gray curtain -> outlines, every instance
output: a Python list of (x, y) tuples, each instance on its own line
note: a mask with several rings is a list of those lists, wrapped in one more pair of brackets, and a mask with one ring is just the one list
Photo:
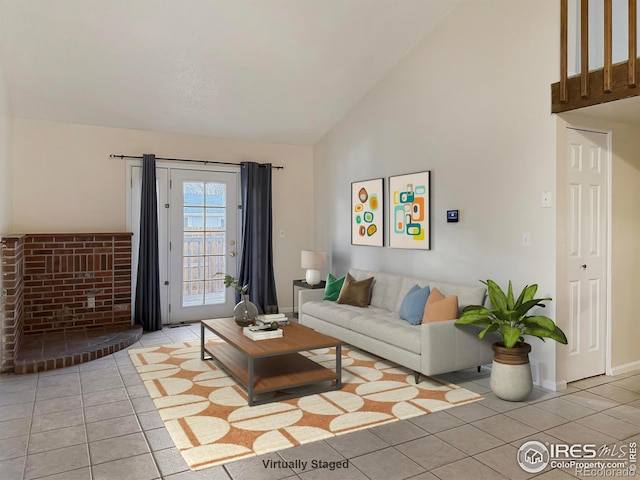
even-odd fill
[(156, 184), (156, 164), (155, 155), (146, 153), (143, 158), (139, 249), (134, 319), (135, 324), (142, 325), (144, 331), (162, 330), (159, 271), (158, 228)]
[[(258, 164), (254, 162), (241, 162), (242, 227), (242, 246), (238, 279), (241, 285), (249, 284), (248, 290), (250, 301), (256, 305), (261, 313), (277, 313), (277, 298), (273, 267), (272, 226), (272, 164)], [(235, 294), (239, 302), (239, 294)]]

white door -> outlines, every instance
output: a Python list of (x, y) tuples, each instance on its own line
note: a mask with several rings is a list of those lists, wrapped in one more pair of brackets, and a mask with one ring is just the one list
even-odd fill
[(566, 247), (569, 312), (569, 318), (567, 335), (568, 341), (567, 382), (605, 373), (607, 317), (607, 270), (608, 164), (609, 158), (607, 134), (568, 128), (567, 133), (568, 190), (567, 243)]
[(231, 288), (225, 289), (223, 272), (236, 276), (238, 206), (237, 187), (238, 173), (172, 169), (170, 173), (170, 297), (170, 324), (232, 315), (235, 302), (235, 291)]

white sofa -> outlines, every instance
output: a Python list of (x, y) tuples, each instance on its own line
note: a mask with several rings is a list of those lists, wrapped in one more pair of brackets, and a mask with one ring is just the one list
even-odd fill
[(436, 288), (445, 296), (458, 295), (459, 314), (465, 306), (472, 304), (484, 304), (487, 290), (482, 286), (467, 286), (382, 273), (351, 269), (350, 273), (357, 280), (375, 277), (369, 306), (364, 308), (323, 300), (324, 290), (300, 290), (299, 295), (299, 322), (308, 327), (413, 370), (418, 383), (420, 374), (430, 376), (479, 366), (492, 362), (493, 354), (490, 344), (497, 339), (492, 336), (480, 342), (477, 337), (478, 327), (455, 325), (455, 319), (419, 325), (412, 325), (399, 317), (399, 309), (406, 294), (416, 283), (421, 287), (429, 285), (431, 289)]

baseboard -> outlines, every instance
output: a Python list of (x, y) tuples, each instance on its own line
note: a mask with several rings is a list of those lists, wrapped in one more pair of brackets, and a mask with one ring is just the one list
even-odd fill
[(612, 367), (610, 371), (610, 375), (618, 375), (630, 372), (637, 370), (640, 370), (640, 360), (633, 362), (627, 364), (615, 367)]
[(561, 391), (566, 389), (567, 387), (567, 382), (563, 380), (559, 381), (544, 380), (542, 384), (542, 388), (553, 391)]

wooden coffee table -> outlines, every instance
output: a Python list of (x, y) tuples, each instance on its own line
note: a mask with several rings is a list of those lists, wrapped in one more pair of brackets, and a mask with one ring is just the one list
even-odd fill
[[(237, 326), (233, 318), (201, 320), (201, 360), (214, 359), (247, 390), (249, 406), (327, 391), (341, 389), (341, 341), (294, 322), (283, 327), (283, 337), (279, 338), (255, 341), (245, 336), (241, 327)], [(336, 368), (335, 372), (304, 356), (299, 352), (329, 347), (336, 347)], [(207, 330), (226, 341), (212, 345), (206, 345), (205, 334)], [(305, 389), (300, 392), (285, 392), (281, 390), (304, 386), (315, 386), (315, 388)], [(279, 392), (271, 398), (257, 399), (258, 395), (269, 392)]]

